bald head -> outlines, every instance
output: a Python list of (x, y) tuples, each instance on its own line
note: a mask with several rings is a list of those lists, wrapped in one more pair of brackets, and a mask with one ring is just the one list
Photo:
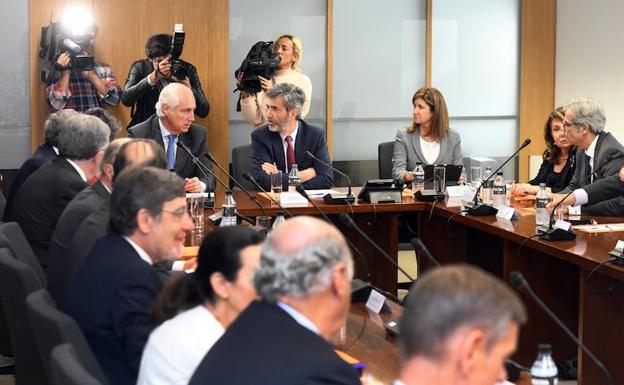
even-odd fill
[(121, 146), (114, 162), (114, 178), (127, 168), (139, 166), (151, 166), (164, 169), (166, 168), (166, 157), (162, 148), (153, 139), (131, 139)]
[(273, 231), (271, 235), (272, 240), (275, 250), (285, 254), (290, 254), (295, 253), (304, 248), (320, 241), (324, 239), (331, 238), (344, 243), (343, 235), (333, 226), (326, 222), (314, 217), (301, 216), (292, 218), (287, 221), (288, 226), (280, 226)]

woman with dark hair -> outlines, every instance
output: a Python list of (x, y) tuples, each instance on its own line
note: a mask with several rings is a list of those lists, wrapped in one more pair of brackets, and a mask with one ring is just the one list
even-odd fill
[(148, 38), (145, 48), (147, 58), (136, 61), (131, 65), (122, 95), (122, 103), (126, 106), (131, 107), (131, 122), (127, 127), (131, 127), (146, 120), (155, 113), (155, 106), (161, 91), (168, 84), (174, 82), (181, 83), (192, 89), (196, 104), (195, 115), (204, 118), (208, 115), (210, 108), (209, 102), (203, 92), (196, 67), (190, 63), (180, 60), (188, 69), (187, 76), (183, 79), (178, 79), (172, 75), (171, 50), (172, 36), (167, 34), (157, 34)]
[(461, 149), (461, 139), (459, 133), (449, 127), (449, 118), (446, 103), (443, 96), (439, 90), (429, 87), (424, 87), (415, 92), (412, 98), (413, 112), (413, 122), (411, 126), (397, 132), (394, 146), (392, 175), (394, 180), (403, 181), (407, 183), (413, 180), (413, 171), (418, 161), (424, 165), (431, 164), (448, 164), (461, 165), (463, 161)]
[(254, 271), (259, 261), (263, 236), (251, 228), (241, 227), (226, 227), (217, 229), (206, 236), (199, 250), (197, 268), (195, 272), (176, 279), (164, 288), (154, 305), (153, 314), (157, 322), (166, 321), (152, 332), (143, 353), (137, 385), (158, 384), (187, 384), (196, 368), (204, 356), (221, 336), (224, 331), (255, 298), (256, 294), (252, 280)]
[(575, 170), (575, 156), (576, 148), (569, 143), (563, 134), (563, 124), (565, 112), (564, 107), (559, 107), (550, 113), (545, 124), (543, 131), (544, 138), (547, 146), (542, 156), (543, 160), (542, 164), (536, 177), (528, 182), (514, 185), (512, 193), (517, 196), (522, 196), (530, 194), (537, 194), (539, 188), (539, 184), (543, 183), (555, 193), (560, 191), (567, 187), (571, 180)]

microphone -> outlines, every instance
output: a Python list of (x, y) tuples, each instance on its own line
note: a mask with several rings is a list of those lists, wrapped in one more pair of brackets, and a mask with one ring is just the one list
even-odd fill
[(431, 254), (420, 238), (414, 237), (416, 238), (412, 238), (410, 242), (417, 254), (423, 253), (436, 267), (440, 267), (440, 264)]
[(531, 143), (531, 139), (527, 138), (516, 151), (501, 164), (489, 177), (484, 180), (476, 191), (472, 202), (468, 202), (466, 205), (468, 215), (480, 216), (495, 215), (498, 211), (497, 209), (491, 206), (486, 205), (482, 203), (480, 205), (478, 196), (482, 186), (487, 183), (499, 171), (514, 157), (523, 149)]
[(611, 375), (607, 369), (601, 361), (582, 343), (552, 311), (533, 291), (526, 280), (520, 272), (516, 271), (512, 271), (509, 276), (510, 282), (524, 292), (536, 302), (544, 311), (565, 333), (570, 338), (574, 341), (576, 345), (580, 347), (587, 356), (591, 358), (594, 362), (605, 375), (609, 384), (613, 384)]
[(261, 211), (263, 216), (267, 216), (266, 211), (262, 204), (258, 201), (257, 197), (251, 195), (245, 187), (240, 183), (220, 165), (211, 153), (207, 152), (202, 155), (209, 160), (215, 165), (237, 186), (241, 189), (241, 191), (259, 207)]
[(73, 40), (66, 38), (62, 41), (64, 47), (68, 49), (70, 51), (75, 54), (79, 54), (82, 52), (82, 48), (76, 43)]
[(350, 216), (345, 213), (341, 213), (339, 216), (339, 220), (345, 225), (354, 229), (372, 246), (386, 259), (395, 267), (405, 275), (411, 282), (416, 281), (404, 269), (400, 267), (398, 263), (392, 258), (374, 241), (356, 224)]
[(326, 162), (313, 155), (310, 151), (306, 151), (305, 154), (308, 157), (332, 169), (332, 170), (345, 177), (348, 183), (348, 190), (347, 194), (335, 194), (327, 193), (323, 198), (326, 204), (336, 204), (353, 203), (355, 202), (355, 198), (352, 193), (352, 185), (350, 179), (348, 175), (334, 167), (331, 163)]
[(261, 191), (275, 204), (285, 213), (290, 217), (291, 217), (295, 216), (289, 211), (278, 201), (273, 198), (272, 194), (268, 193), (248, 172), (246, 172), (242, 174), (244, 178), (253, 184), (257, 188)]

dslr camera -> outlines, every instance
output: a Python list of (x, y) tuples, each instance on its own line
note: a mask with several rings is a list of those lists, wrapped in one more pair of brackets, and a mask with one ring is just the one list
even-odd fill
[(174, 30), (172, 35), (171, 50), (171, 57), (170, 61), (172, 66), (171, 69), (171, 75), (179, 80), (182, 80), (186, 78), (188, 74), (190, 68), (190, 64), (180, 59), (183, 49), (185, 38), (185, 33), (183, 30), (183, 24), (174, 24)]

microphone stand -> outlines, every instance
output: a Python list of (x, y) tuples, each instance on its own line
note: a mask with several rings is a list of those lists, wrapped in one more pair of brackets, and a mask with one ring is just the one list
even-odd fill
[(244, 178), (252, 183), (257, 188), (262, 192), (275, 204), (287, 215), (291, 217), (295, 216), (289, 211), (282, 205), (281, 205), (279, 201), (275, 200), (270, 193), (269, 193), (247, 172), (243, 173)]
[(609, 384), (612, 385), (613, 383), (611, 375), (604, 365), (570, 330), (538, 296), (533, 291), (526, 280), (520, 272), (516, 271), (512, 271), (509, 276), (510, 282), (519, 288), (535, 301), (539, 306), (565, 333), (568, 337), (574, 341), (577, 346), (581, 348), (584, 353), (594, 362), (605, 375)]
[(498, 209), (488, 205), (479, 202), (478, 196), (482, 186), (490, 180), (500, 170), (514, 157), (523, 149), (531, 143), (531, 139), (526, 139), (520, 147), (487, 178), (481, 184), (477, 189), (473, 198), (473, 202), (466, 203), (467, 211), (466, 211), (468, 215), (481, 216), (495, 215), (498, 211)]
[(348, 183), (348, 190), (347, 194), (335, 194), (327, 193), (323, 198), (326, 204), (334, 204), (355, 203), (355, 197), (352, 193), (352, 187), (350, 179), (345, 173), (332, 166), (332, 164), (326, 162), (313, 155), (310, 151), (306, 151), (305, 154), (308, 157), (332, 169), (332, 170), (345, 177)]

